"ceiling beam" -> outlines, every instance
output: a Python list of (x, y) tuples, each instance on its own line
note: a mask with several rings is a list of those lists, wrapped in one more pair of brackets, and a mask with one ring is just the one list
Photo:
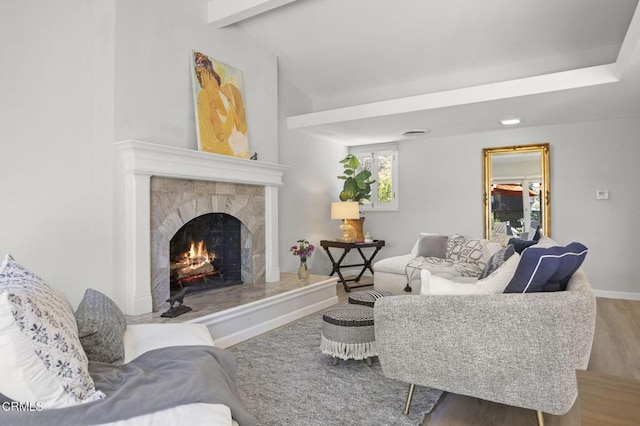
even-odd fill
[(297, 0), (214, 0), (208, 3), (208, 23), (213, 24), (218, 28), (222, 28), (271, 10), (296, 1)]
[(370, 118), (476, 103), (551, 92), (610, 83), (619, 81), (616, 64), (611, 64), (573, 70), (531, 77), (439, 92), (382, 101), (287, 117), (287, 124), (289, 129), (297, 129)]
[(500, 82), (388, 100), (309, 113), (287, 117), (287, 125), (289, 129), (301, 129), (365, 119), (448, 107), (517, 97), (606, 84), (620, 81), (630, 62), (640, 57), (640, 3), (635, 11), (615, 63), (608, 64)]
[(633, 58), (640, 55), (640, 4), (638, 4), (622, 44), (616, 61), (618, 76), (621, 78)]

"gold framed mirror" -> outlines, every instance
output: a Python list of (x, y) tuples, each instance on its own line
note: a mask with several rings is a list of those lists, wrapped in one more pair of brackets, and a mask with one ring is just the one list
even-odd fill
[(536, 144), (483, 149), (483, 194), (485, 238), (501, 242), (510, 237), (505, 235), (505, 231), (510, 229), (513, 235), (517, 235), (525, 239), (531, 239), (539, 223), (544, 235), (551, 237), (549, 161), (549, 143)]

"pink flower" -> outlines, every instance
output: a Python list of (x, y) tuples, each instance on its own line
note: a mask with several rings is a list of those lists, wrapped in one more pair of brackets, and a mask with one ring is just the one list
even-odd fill
[(307, 241), (306, 239), (302, 239), (297, 241), (298, 245), (293, 245), (290, 249), (293, 255), (299, 256), (301, 259), (305, 259), (311, 256), (314, 250), (315, 250), (315, 246)]

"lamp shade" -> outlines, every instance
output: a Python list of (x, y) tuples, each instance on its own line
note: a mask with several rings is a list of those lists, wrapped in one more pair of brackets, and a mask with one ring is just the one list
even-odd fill
[(331, 209), (331, 219), (359, 219), (360, 215), (359, 210), (359, 202), (332, 202)]

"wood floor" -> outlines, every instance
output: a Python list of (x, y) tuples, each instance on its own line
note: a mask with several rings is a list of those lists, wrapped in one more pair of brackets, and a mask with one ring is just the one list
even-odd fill
[[(588, 370), (640, 380), (640, 301), (597, 298), (597, 317), (594, 341)], [(535, 411), (505, 405), (454, 394), (447, 394), (443, 396), (429, 416), (425, 420), (422, 426), (461, 426), (465, 425), (482, 426), (497, 426), (501, 425), (518, 426), (538, 425)], [(572, 410), (562, 416), (544, 415), (546, 426), (567, 426), (580, 425), (577, 403)], [(347, 303), (348, 295), (342, 285), (338, 285), (338, 296), (341, 303)]]

